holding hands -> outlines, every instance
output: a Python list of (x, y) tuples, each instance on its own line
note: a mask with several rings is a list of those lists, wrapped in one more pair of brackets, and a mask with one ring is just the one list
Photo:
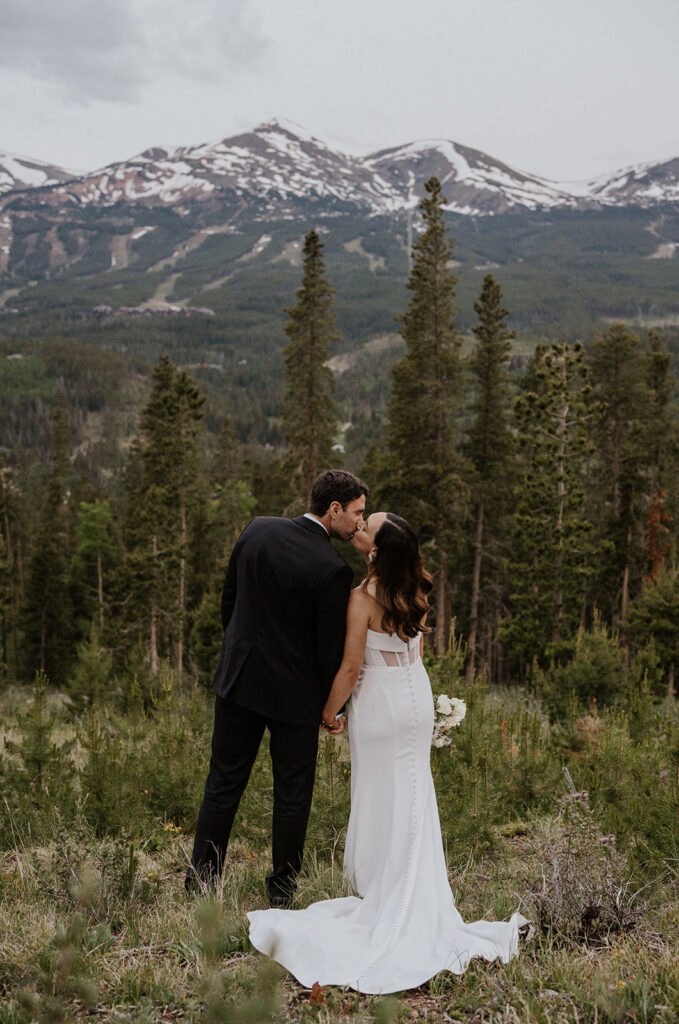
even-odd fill
[(344, 730), (346, 726), (346, 719), (344, 715), (338, 715), (333, 718), (325, 714), (325, 710), (321, 717), (321, 727), (326, 731), (332, 735), (340, 735)]

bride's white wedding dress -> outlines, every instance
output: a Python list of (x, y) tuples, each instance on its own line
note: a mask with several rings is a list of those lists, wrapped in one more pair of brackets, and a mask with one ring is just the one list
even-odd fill
[(304, 985), (346, 985), (362, 993), (387, 993), (416, 987), (443, 970), (462, 974), (473, 956), (506, 962), (517, 952), (519, 928), (525, 919), (516, 912), (509, 922), (480, 921), (465, 924), (456, 908), (448, 880), (430, 761), (434, 713), (431, 685), (419, 654), (419, 637), (405, 643), (399, 637), (369, 630), (363, 667), (348, 710), (348, 725), (351, 753), (351, 809), (343, 864), (355, 896), (322, 901), (298, 911), (273, 909), (248, 913), (251, 943), (283, 965)]

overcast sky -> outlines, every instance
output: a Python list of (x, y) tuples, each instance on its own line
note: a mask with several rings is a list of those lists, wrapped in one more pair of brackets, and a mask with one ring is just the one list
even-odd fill
[(518, 168), (559, 180), (582, 179), (632, 163), (679, 156), (679, 0), (18, 0), (0, 0), (0, 149), (87, 171), (135, 154), (152, 145), (185, 145), (228, 137), (277, 116), (293, 120), (332, 144), (358, 154), (422, 138), (447, 138), (481, 150)]

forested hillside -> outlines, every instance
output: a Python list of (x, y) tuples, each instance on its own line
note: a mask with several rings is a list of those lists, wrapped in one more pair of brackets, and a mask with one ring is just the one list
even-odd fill
[[(679, 1010), (676, 901), (679, 750), (676, 675), (679, 656), (679, 421), (676, 328), (601, 322), (582, 332), (546, 300), (544, 329), (522, 332), (511, 305), (518, 278), (496, 266), (472, 276), (459, 260), (438, 179), (426, 182), (408, 266), (362, 307), (347, 300), (347, 281), (378, 282), (381, 268), (351, 277), (334, 260), (333, 232), (308, 230), (290, 269), (254, 277), (224, 313), (161, 314), (23, 307), (0, 320), (0, 834), (8, 851), (0, 867), (0, 924), (15, 940), (0, 947), (0, 1024), (73, 1019), (92, 1011), (106, 1020), (337, 1021), (472, 1020), (633, 1021), (671, 1024)], [(238, 533), (254, 514), (292, 515), (305, 508), (310, 481), (329, 461), (358, 472), (369, 484), (368, 512), (390, 508), (413, 523), (434, 581), (425, 654), (434, 692), (466, 699), (468, 716), (431, 756), (449, 865), (464, 917), (506, 918), (519, 904), (533, 922), (534, 940), (511, 965), (475, 965), (462, 979), (444, 973), (407, 997), (373, 1000), (323, 988), (313, 997), (280, 974), (261, 972), (247, 940), (243, 914), (264, 904), (272, 773), (263, 748), (236, 822), (228, 870), (218, 890), (187, 904), (181, 886), (209, 753), (210, 680), (221, 644), (220, 597), (225, 568)], [(352, 777), (347, 750), (329, 735), (322, 744), (299, 904), (348, 892), (339, 866)], [(351, 547), (342, 546), (359, 579), (364, 567)]]
[[(438, 580), (436, 647), (441, 651), (454, 617), (494, 679), (571, 657), (579, 628), (598, 623), (634, 636), (632, 616), (658, 578), (671, 587), (678, 478), (674, 329), (636, 333), (621, 323), (603, 329), (586, 344), (564, 331), (561, 341), (551, 343), (515, 333), (500, 274), (487, 274), (475, 302), (475, 321), (467, 335), (461, 330), (456, 295), (464, 271), (453, 263), (453, 245), (439, 196), (436, 208), (437, 256), (448, 294), (437, 320), (448, 333), (430, 349), (428, 318), (439, 306), (424, 277), (427, 228), (413, 247), (413, 270), (388, 332), (343, 345), (340, 280), (329, 293), (333, 321), (322, 361), (328, 390), (318, 409), (333, 401), (328, 440), (333, 459), (365, 474), (372, 488), (371, 506), (387, 505), (409, 516), (422, 535)], [(121, 665), (136, 644), (140, 658), (173, 658), (180, 630), (184, 665), (207, 673), (210, 663), (199, 636), (235, 533), (251, 513), (284, 514), (308, 493), (309, 472), (299, 486), (289, 470), (304, 456), (304, 430), (295, 429), (283, 401), (300, 372), (284, 353), (285, 331), (274, 351), (237, 339), (223, 336), (220, 322), (209, 316), (102, 318), (95, 326), (70, 314), (54, 325), (59, 337), (31, 339), (18, 330), (2, 341), (3, 534), (10, 581), (2, 611), (6, 678), (29, 680), (38, 667), (62, 681), (73, 671), (94, 621)], [(180, 606), (167, 576), (162, 614), (151, 654), (149, 632), (155, 579), (160, 568), (183, 573)], [(675, 657), (659, 650), (658, 687), (671, 682)], [(308, 472), (318, 471), (329, 459), (315, 453)], [(282, 305), (277, 314), (283, 329), (294, 309)], [(40, 591), (37, 580), (48, 574), (51, 591)], [(129, 594), (147, 595), (133, 612)], [(175, 478), (181, 464), (189, 475), (181, 485)], [(102, 575), (95, 601), (95, 563)], [(183, 418), (191, 408), (190, 435)], [(319, 273), (328, 274), (325, 251)]]

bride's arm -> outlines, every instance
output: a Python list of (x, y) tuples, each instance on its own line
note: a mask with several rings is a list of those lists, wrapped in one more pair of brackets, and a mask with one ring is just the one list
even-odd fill
[(322, 713), (322, 721), (329, 728), (334, 726), (336, 716), (344, 705), (355, 687), (363, 662), (372, 600), (360, 590), (355, 590), (351, 593), (347, 609), (346, 635), (342, 661), (335, 677), (328, 697)]

